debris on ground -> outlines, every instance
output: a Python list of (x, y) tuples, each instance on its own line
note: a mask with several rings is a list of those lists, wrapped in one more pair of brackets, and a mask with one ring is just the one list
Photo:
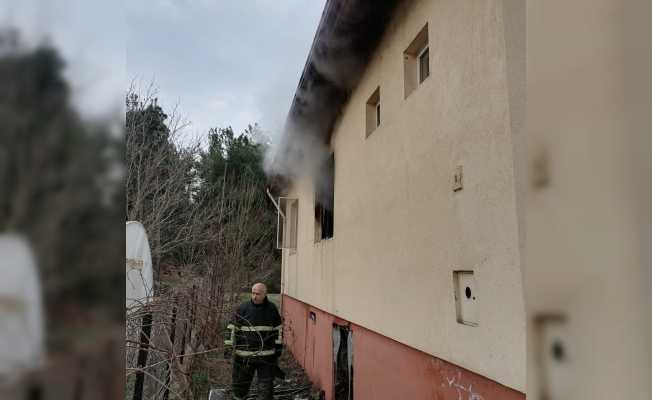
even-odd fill
[[(323, 399), (323, 393), (317, 388), (313, 386), (306, 374), (290, 353), (286, 351), (279, 359), (279, 366), (285, 374), (285, 379), (276, 378), (274, 382), (274, 400), (319, 400)], [(208, 400), (231, 400), (231, 389), (228, 385), (227, 387), (215, 388), (211, 389), (207, 395)], [(255, 400), (257, 393), (257, 376), (252, 383), (251, 389), (246, 399), (249, 400)]]

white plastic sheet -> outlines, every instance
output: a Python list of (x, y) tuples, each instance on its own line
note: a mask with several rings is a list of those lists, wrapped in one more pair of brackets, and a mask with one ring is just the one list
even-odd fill
[(151, 254), (146, 232), (142, 224), (136, 221), (128, 221), (126, 224), (126, 306), (128, 311), (137, 309), (139, 305), (145, 305), (151, 297), (153, 289), (153, 275)]
[(26, 241), (17, 235), (0, 235), (0, 380), (10, 381), (19, 377), (26, 372), (39, 368), (42, 364), (44, 355), (44, 329), (41, 287), (32, 251)]

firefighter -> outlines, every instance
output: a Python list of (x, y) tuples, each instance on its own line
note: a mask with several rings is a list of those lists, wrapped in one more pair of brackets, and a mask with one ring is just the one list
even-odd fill
[(234, 359), (232, 377), (233, 400), (244, 400), (248, 393), (255, 373), (257, 374), (259, 384), (258, 399), (273, 400), (273, 381), (279, 370), (277, 363), (282, 351), (282, 328), (281, 319), (276, 306), (267, 299), (267, 287), (262, 283), (256, 283), (252, 288), (251, 300), (240, 305), (232, 319), (227, 327), (227, 337), (225, 341), (225, 355), (229, 357), (232, 349)]

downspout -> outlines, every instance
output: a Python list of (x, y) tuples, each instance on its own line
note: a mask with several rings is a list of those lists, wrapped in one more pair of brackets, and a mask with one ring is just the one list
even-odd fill
[[(284, 282), (284, 261), (283, 252), (282, 250), (281, 273), (281, 291), (279, 301), (279, 305), (281, 317), (281, 320), (283, 320), (283, 304)], [(285, 215), (281, 210), (279, 205), (274, 199), (268, 187), (267, 186), (266, 191), (268, 196), (274, 205), (277, 210), (279, 214), (285, 222)], [(283, 333), (283, 338), (287, 337)]]
[(266, 187), (266, 192), (268, 196), (274, 205), (278, 212), (285, 221), (285, 216), (283, 212), (281, 211), (280, 207), (276, 201), (274, 199), (268, 187), (267, 189)]

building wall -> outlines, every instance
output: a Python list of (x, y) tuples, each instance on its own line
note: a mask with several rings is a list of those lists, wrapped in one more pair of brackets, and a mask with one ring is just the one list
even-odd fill
[[(572, 2), (557, 0), (527, 1), (528, 91), (528, 138), (531, 191), (528, 196), (527, 299), (530, 318), (528, 329), (528, 399), (563, 399), (651, 398), (652, 330), (649, 295), (650, 269), (643, 266), (641, 236), (645, 209), (637, 198), (648, 177), (635, 167), (644, 157), (649, 160), (649, 145), (641, 152), (637, 151), (637, 139), (626, 119), (633, 106), (626, 103), (626, 68), (624, 56), (625, 2), (613, 0), (580, 0)], [(557, 359), (551, 356), (554, 341), (562, 346), (564, 357)], [(643, 82), (632, 79), (631, 84), (638, 86)], [(647, 131), (639, 132), (648, 137)]]
[[(315, 307), (283, 295), (286, 347), (304, 367), (312, 382), (324, 389), (326, 400), (333, 400), (333, 346), (330, 334), (333, 324), (348, 325), (352, 333), (352, 356), (354, 381), (353, 392), (353, 399), (403, 399), (420, 400), (444, 399), (523, 400), (523, 394), (484, 377), (390, 339), (367, 329), (340, 319)], [(315, 314), (314, 320), (307, 318), (310, 312)]]
[[(524, 33), (506, 29), (506, 18), (518, 2), (445, 0), (435, 2), (423, 0), (404, 5), (395, 16), (359, 84), (352, 93), (334, 129), (331, 145), (335, 155), (335, 218), (334, 239), (314, 243), (313, 184), (310, 176), (297, 179), (290, 195), (299, 198), (299, 236), (296, 254), (284, 253), (283, 293), (376, 333), (522, 392), (525, 388), (525, 319), (521, 267), (521, 241), (518, 222), (514, 155), (525, 149), (513, 139), (509, 92), (514, 76), (510, 73), (507, 40), (505, 32), (512, 36)], [(403, 52), (427, 22), (429, 32), (430, 76), (405, 100), (403, 88)], [(453, 270), (474, 270), (479, 302), (479, 325), (474, 327), (457, 323), (453, 286)], [(383, 123), (365, 139), (365, 102), (379, 85)], [(454, 193), (450, 187), (455, 167), (464, 166), (464, 190)]]

